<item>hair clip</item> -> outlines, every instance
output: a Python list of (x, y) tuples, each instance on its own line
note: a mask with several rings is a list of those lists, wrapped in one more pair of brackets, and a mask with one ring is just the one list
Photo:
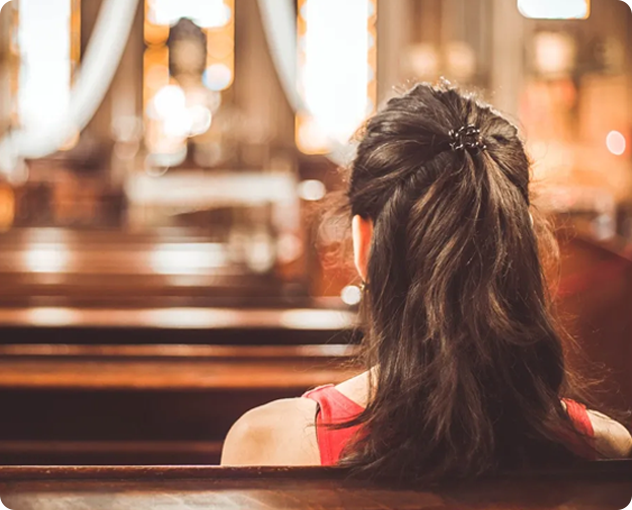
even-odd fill
[(450, 146), (453, 151), (468, 150), (473, 150), (480, 151), (488, 149), (485, 143), (484, 143), (480, 134), (480, 129), (473, 125), (466, 125), (457, 130), (450, 130), (449, 135), (452, 139)]

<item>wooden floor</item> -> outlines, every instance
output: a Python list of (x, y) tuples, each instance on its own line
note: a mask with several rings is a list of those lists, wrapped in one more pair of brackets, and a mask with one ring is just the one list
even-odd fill
[(147, 509), (176, 510), (207, 508), (217, 510), (239, 509), (250, 510), (314, 510), (318, 509), (379, 510), (448, 509), (583, 510), (618, 510), (626, 507), (632, 498), (632, 463), (627, 461), (612, 465), (600, 463), (582, 469), (559, 472), (554, 471), (505, 476), (469, 483), (447, 483), (433, 489), (415, 488), (395, 488), (387, 483), (380, 486), (364, 482), (347, 480), (345, 471), (324, 468), (232, 469), (207, 467), (191, 468), (184, 467), (64, 468), (47, 467), (27, 468), (0, 468), (0, 496), (5, 506), (13, 510), (111, 510), (143, 510)]

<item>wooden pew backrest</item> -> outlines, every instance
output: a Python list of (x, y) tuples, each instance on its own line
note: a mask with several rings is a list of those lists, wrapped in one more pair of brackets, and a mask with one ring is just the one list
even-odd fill
[(13, 510), (29, 509), (50, 510), (61, 508), (68, 510), (117, 508), (122, 510), (211, 508), (216, 509), (272, 510), (343, 509), (357, 510), (422, 509), (485, 509), (528, 508), (532, 510), (619, 509), (626, 507), (632, 497), (632, 461), (598, 462), (562, 471), (550, 470), (520, 474), (508, 474), (498, 477), (466, 483), (447, 483), (435, 488), (411, 487), (397, 487), (387, 482), (379, 484), (349, 480), (345, 470), (318, 468), (246, 468), (234, 469), (211, 467), (142, 467), (60, 468), (52, 467), (0, 468), (0, 496), (7, 507)]

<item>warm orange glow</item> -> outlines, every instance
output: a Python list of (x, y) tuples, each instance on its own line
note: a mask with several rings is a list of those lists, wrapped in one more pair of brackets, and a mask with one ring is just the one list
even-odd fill
[(72, 0), (71, 15), (71, 25), (70, 29), (71, 45), (71, 61), (73, 80), (74, 82), (74, 75), (79, 67), (81, 54), (81, 0)]
[(144, 39), (146, 43), (150, 46), (159, 45), (163, 45), (167, 42), (169, 35), (169, 26), (159, 26), (151, 24), (152, 23), (145, 22), (144, 31)]
[(152, 46), (159, 46), (166, 45), (170, 31), (170, 25), (158, 25), (151, 22), (150, 9), (150, 3), (145, 0), (144, 30), (144, 40), (147, 45)]
[(4, 183), (0, 185), (0, 230), (4, 231), (10, 228), (13, 224), (15, 213), (15, 193), (13, 189), (10, 185)]

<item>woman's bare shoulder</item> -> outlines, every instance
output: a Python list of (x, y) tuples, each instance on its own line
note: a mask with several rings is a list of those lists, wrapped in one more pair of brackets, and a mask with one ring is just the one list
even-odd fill
[(625, 426), (613, 419), (597, 411), (587, 410), (593, 427), (595, 436), (595, 447), (600, 455), (605, 458), (624, 458), (632, 456), (632, 436)]
[(320, 461), (315, 424), (317, 402), (306, 398), (294, 398), (274, 401), (251, 410), (244, 414), (231, 428), (224, 443), (221, 464), (228, 466), (268, 466), (319, 465)]

